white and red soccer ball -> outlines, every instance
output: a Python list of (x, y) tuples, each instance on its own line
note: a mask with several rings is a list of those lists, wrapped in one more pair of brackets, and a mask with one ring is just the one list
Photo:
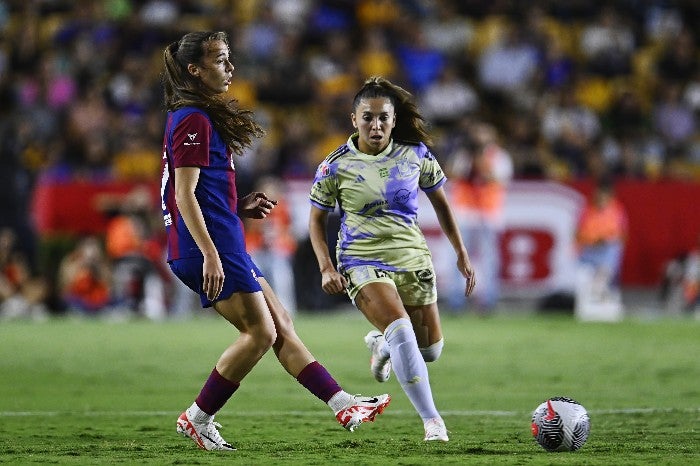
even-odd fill
[(531, 428), (533, 437), (545, 450), (553, 452), (568, 451), (575, 451), (582, 447), (590, 434), (590, 420), (586, 409), (580, 404), (574, 400), (566, 397), (552, 397), (541, 404), (533, 411)]

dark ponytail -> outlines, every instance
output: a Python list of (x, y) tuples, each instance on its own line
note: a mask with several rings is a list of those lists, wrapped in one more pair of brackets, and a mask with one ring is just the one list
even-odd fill
[(361, 99), (383, 97), (390, 99), (395, 110), (396, 116), (396, 125), (392, 132), (392, 137), (397, 140), (415, 144), (422, 142), (429, 146), (434, 142), (427, 129), (425, 120), (418, 110), (416, 105), (413, 101), (413, 97), (408, 91), (384, 78), (375, 76), (366, 80), (354, 98), (352, 108), (354, 113)]

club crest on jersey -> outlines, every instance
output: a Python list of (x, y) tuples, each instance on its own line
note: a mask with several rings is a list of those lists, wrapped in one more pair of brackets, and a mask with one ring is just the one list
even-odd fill
[(411, 176), (411, 166), (407, 156), (404, 155), (397, 163), (398, 172), (399, 178), (407, 178)]

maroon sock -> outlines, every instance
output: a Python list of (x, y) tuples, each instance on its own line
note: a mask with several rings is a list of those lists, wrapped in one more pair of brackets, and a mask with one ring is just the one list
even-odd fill
[(298, 382), (318, 398), (327, 403), (333, 395), (342, 390), (340, 386), (325, 368), (319, 362), (315, 361), (306, 366), (297, 377)]
[(195, 401), (202, 411), (210, 415), (213, 415), (220, 410), (241, 384), (226, 379), (214, 368), (211, 373)]

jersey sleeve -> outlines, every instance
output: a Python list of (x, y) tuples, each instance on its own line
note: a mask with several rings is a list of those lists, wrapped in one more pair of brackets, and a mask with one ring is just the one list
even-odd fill
[(420, 168), (419, 187), (425, 192), (430, 192), (436, 190), (446, 182), (446, 177), (437, 160), (427, 147), (421, 143), (420, 147), (421, 151), (420, 160)]
[(334, 166), (325, 161), (319, 165), (315, 175), (310, 194), (310, 203), (322, 210), (331, 211), (335, 209), (338, 193), (337, 180)]
[(172, 143), (172, 156), (174, 168), (183, 167), (200, 167), (209, 166), (210, 162), (210, 141), (212, 130), (210, 121), (205, 115), (199, 112), (195, 112), (185, 117), (173, 130)]

